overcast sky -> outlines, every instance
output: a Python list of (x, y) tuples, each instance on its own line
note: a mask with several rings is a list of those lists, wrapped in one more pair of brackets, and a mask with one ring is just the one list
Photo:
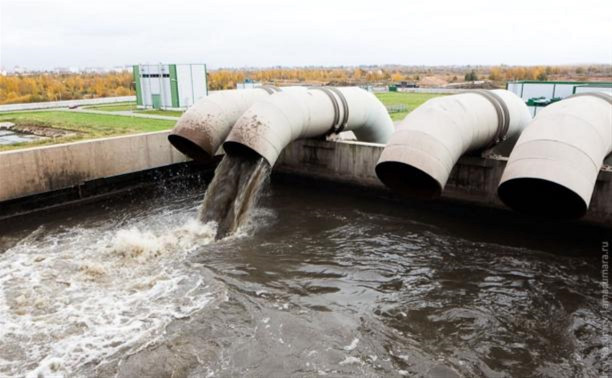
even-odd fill
[(446, 1), (426, 0), (348, 0), (344, 1), (322, 0), (263, 0), (257, 1), (237, 0), (201, 1), (151, 0), (77, 0), (0, 0), (0, 65), (6, 69), (17, 65), (33, 68), (104, 66), (162, 62), (173, 63), (202, 62), (214, 67), (388, 64), (427, 65), (499, 64), (522, 65), (584, 63), (612, 63), (612, 0), (450, 0)]

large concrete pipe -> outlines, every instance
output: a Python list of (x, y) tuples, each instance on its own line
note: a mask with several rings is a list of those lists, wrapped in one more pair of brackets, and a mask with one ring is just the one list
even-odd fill
[(399, 125), (381, 155), (376, 167), (376, 174), (387, 187), (404, 194), (426, 198), (432, 198), (440, 195), (454, 166), (460, 157), (467, 152), (483, 150), (522, 131), (531, 119), (529, 110), (522, 100), (511, 92), (503, 90), (473, 91), (455, 95), (435, 98), (430, 100), (410, 113)]
[(612, 150), (612, 96), (602, 93), (583, 93), (550, 105), (538, 112), (534, 120), (520, 137), (510, 156), (498, 188), (498, 195), (505, 204), (518, 211), (542, 216), (560, 218), (578, 218), (585, 214), (588, 208), (597, 178), (605, 158)]
[(253, 89), (218, 91), (198, 101), (181, 116), (168, 138), (169, 142), (182, 153), (197, 161), (204, 161), (215, 155), (221, 145), (240, 116), (252, 105), (257, 101), (263, 99), (280, 90), (275, 87), (265, 86)]
[(236, 123), (223, 145), (224, 150), (229, 153), (256, 153), (266, 159), (271, 166), (275, 163), (282, 150), (291, 142), (298, 139), (315, 137), (345, 131), (352, 131), (360, 142), (386, 143), (393, 132), (393, 123), (384, 105), (372, 94), (362, 89), (355, 87), (334, 88), (330, 87), (315, 87), (303, 91), (283, 92), (277, 93), (256, 103), (244, 113)]

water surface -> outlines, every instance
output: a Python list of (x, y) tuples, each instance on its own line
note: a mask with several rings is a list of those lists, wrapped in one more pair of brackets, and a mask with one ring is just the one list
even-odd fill
[(601, 305), (601, 265), (597, 244), (560, 232), (556, 240), (534, 228), (532, 235), (520, 235), (512, 222), (476, 217), (472, 209), (461, 209), (447, 214), (321, 188), (272, 184), (252, 219), (235, 236), (215, 242), (216, 229), (196, 222), (202, 193), (181, 191), (177, 195), (92, 205), (58, 212), (4, 228), (0, 242), (0, 338), (0, 375), (21, 375), (202, 377), (207, 376), (462, 376), (598, 376), (611, 356), (604, 349), (605, 322), (611, 320)]
[(36, 140), (40, 139), (42, 137), (31, 134), (18, 133), (14, 131), (5, 129), (0, 129), (0, 145), (8, 145)]

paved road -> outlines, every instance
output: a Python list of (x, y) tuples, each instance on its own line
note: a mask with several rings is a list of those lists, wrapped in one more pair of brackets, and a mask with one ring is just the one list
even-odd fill
[(0, 112), (7, 112), (25, 110), (47, 109), (58, 108), (66, 108), (72, 106), (74, 106), (104, 104), (123, 102), (136, 101), (135, 96), (124, 96), (120, 97), (109, 97), (89, 99), (56, 101), (32, 103), (10, 104), (0, 105)]
[(136, 113), (129, 111), (104, 111), (92, 109), (83, 109), (79, 108), (75, 109), (67, 109), (64, 108), (60, 109), (53, 109), (58, 110), (70, 112), (75, 112), (96, 114), (109, 115), (114, 115), (127, 116), (141, 118), (171, 120), (175, 121), (179, 119), (179, 117), (158, 115), (152, 114)]

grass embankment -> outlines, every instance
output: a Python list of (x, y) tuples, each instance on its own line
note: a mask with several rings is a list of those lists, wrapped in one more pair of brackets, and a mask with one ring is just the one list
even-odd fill
[[(386, 106), (405, 105), (405, 111), (392, 113), (390, 115), (394, 121), (402, 120), (407, 114), (426, 101), (435, 97), (441, 96), (443, 94), (416, 93), (395, 92), (390, 92), (386, 93), (376, 93), (377, 98)], [(146, 109), (138, 109), (134, 102), (98, 105), (84, 107), (84, 109), (89, 109), (113, 112), (114, 111), (131, 111), (135, 113), (149, 114), (169, 116), (179, 117), (184, 113), (181, 111)]]
[(136, 103), (132, 102), (123, 102), (119, 103), (105, 104), (85, 106), (81, 107), (83, 109), (114, 112), (112, 111), (132, 111), (137, 110)]
[(85, 139), (91, 139), (126, 134), (159, 131), (169, 129), (174, 126), (175, 121), (132, 117), (126, 116), (85, 113), (62, 111), (37, 111), (31, 112), (0, 113), (0, 122), (8, 121), (14, 123), (18, 126), (36, 126), (51, 127), (76, 132), (76, 135), (45, 139), (29, 142), (0, 146), (0, 151), (19, 148), (62, 143)]
[[(121, 115), (60, 111), (34, 111), (26, 112), (0, 113), (0, 122), (8, 121), (20, 126), (34, 126), (51, 127), (76, 132), (76, 135), (45, 139), (29, 142), (0, 146), (0, 151), (28, 147), (61, 143), (85, 139), (89, 139), (126, 134), (167, 130), (174, 126), (175, 121), (167, 120), (131, 117)], [(391, 92), (393, 93), (376, 93), (377, 98), (387, 106), (402, 105), (406, 106), (406, 111), (391, 114), (391, 118), (395, 121), (403, 119), (408, 113), (429, 99), (439, 96), (441, 94), (432, 94)], [(179, 116), (183, 113), (179, 111), (151, 110), (137, 110), (134, 102), (89, 106), (86, 109), (110, 111), (132, 111), (147, 114), (156, 114), (172, 116)]]
[(163, 110), (152, 109), (150, 110), (139, 110), (135, 111), (135, 113), (139, 113), (157, 115), (179, 117), (183, 114), (183, 111)]
[(393, 113), (390, 114), (392, 120), (397, 121), (402, 120), (410, 112), (428, 100), (435, 97), (441, 96), (443, 94), (416, 93), (394, 92), (389, 92), (387, 93), (375, 93), (376, 97), (386, 106), (403, 105), (406, 107), (406, 111)]
[(125, 103), (119, 103), (99, 105), (87, 106), (83, 107), (83, 109), (102, 111), (114, 112), (119, 111), (131, 111), (135, 113), (158, 115), (177, 117), (180, 117), (183, 113), (183, 111), (166, 110), (150, 109), (138, 109), (136, 103), (132, 102), (127, 102)]

